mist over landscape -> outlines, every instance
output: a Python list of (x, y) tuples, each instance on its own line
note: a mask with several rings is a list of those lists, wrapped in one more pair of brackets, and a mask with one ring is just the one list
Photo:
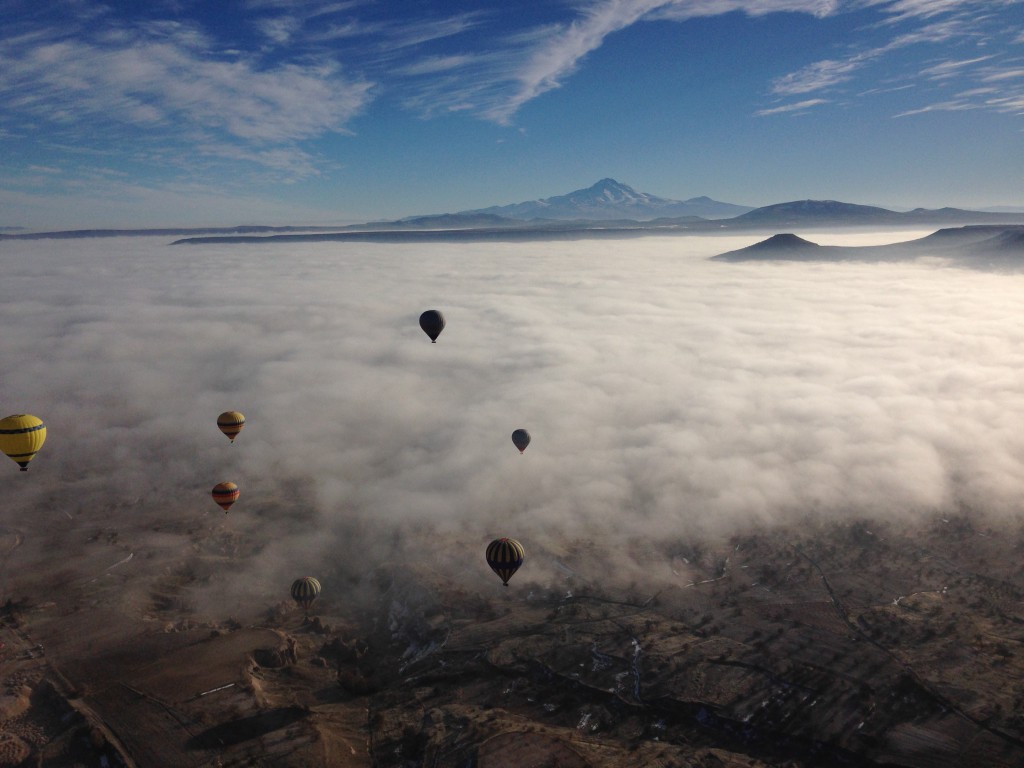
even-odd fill
[[(529, 660), (579, 688), (573, 704), (528, 676), (499, 696), (503, 712), (540, 724), (511, 754), (533, 761), (573, 755), (572, 765), (672, 765), (671, 754), (709, 765), (774, 765), (827, 751), (830, 763), (927, 765), (918, 759), (936, 750), (946, 759), (968, 738), (991, 765), (1009, 765), (1019, 747), (1012, 718), (1024, 694), (1013, 685), (980, 716), (970, 698), (1000, 683), (999, 672), (981, 672), (992, 648), (1002, 655), (1009, 626), (982, 629), (991, 611), (1013, 617), (1024, 483), (1024, 396), (1019, 388), (1024, 282), (1018, 275), (966, 268), (939, 252), (899, 262), (727, 262), (711, 258), (759, 243), (764, 235), (672, 236), (547, 242), (304, 243), (273, 240), (169, 246), (169, 237), (111, 237), (3, 242), (0, 263), (0, 374), (5, 409), (45, 420), (49, 438), (27, 473), (0, 473), (6, 641), (25, 648), (18, 665), (41, 664), (64, 697), (32, 706), (33, 723), (60, 715), (82, 695), (101, 753), (127, 764), (241, 764), (260, 755), (292, 766), (344, 743), (345, 765), (408, 750), (499, 765), (501, 733), (526, 733), (515, 721), (491, 721), (501, 681)], [(464, 739), (416, 724), (418, 677), (479, 681), (433, 687), (437, 716), (470, 718)], [(484, 563), (484, 546), (508, 535), (523, 543), (526, 561), (506, 589)], [(926, 232), (804, 232), (816, 244), (859, 248), (919, 240)], [(915, 660), (917, 595), (951, 596), (928, 609), (947, 648)], [(288, 585), (314, 575), (323, 585), (314, 621), (288, 604)], [(48, 754), (83, 754), (79, 732), (50, 725)], [(424, 309), (440, 309), (448, 321), (435, 345), (421, 332), (417, 319)], [(217, 413), (237, 409), (247, 424), (233, 445), (216, 428)], [(225, 515), (209, 496), (216, 482), (238, 483), (242, 496)], [(820, 718), (777, 724), (823, 696)], [(912, 684), (914, 709), (881, 705)], [(511, 431), (523, 427), (533, 436), (524, 455), (511, 444)], [(585, 745), (614, 745), (621, 757), (596, 760)], [(972, 596), (977, 585), (999, 584), (999, 602)], [(922, 658), (965, 659), (929, 672)], [(951, 649), (971, 640), (980, 656), (962, 658)], [(867, 718), (867, 731), (842, 725), (845, 717)], [(798, 684), (820, 697), (783, 693)], [(930, 724), (907, 732), (906, 716)], [(940, 744), (945, 729), (969, 729)]]
[[(396, 558), (432, 560), (437, 549), (451, 550), (450, 577), (457, 581), (485, 576), (479, 545), (500, 534), (520, 537), (530, 555), (523, 574), (548, 582), (561, 541), (591, 537), (618, 551), (631, 536), (658, 541), (796, 521), (806, 516), (837, 520), (865, 515), (900, 520), (967, 509), (999, 518), (1016, 515), (1024, 483), (1019, 312), (1024, 295), (1022, 281), (924, 263), (889, 265), (722, 265), (705, 257), (747, 244), (752, 238), (724, 237), (517, 245), (307, 245), (170, 249), (159, 239), (17, 243), (4, 252), (2, 359), (19, 361), (2, 372), (7, 411), (42, 414), (52, 436), (28, 478), (5, 472), (1, 481), (17, 516), (72, 514), (78, 524), (135, 503), (131, 516), (221, 523), (207, 491), (223, 478), (240, 483), (243, 497), (226, 522), (264, 547), (235, 586), (248, 601), (273, 599), (295, 569), (359, 573)], [(214, 417), (230, 407), (245, 411), (249, 423), (235, 446), (216, 433)], [(415, 322), (425, 308), (441, 308), (449, 324), (436, 345), (429, 344)], [(833, 244), (892, 242), (914, 234), (831, 235)], [(524, 425), (535, 439), (523, 457), (510, 445), (509, 434)]]

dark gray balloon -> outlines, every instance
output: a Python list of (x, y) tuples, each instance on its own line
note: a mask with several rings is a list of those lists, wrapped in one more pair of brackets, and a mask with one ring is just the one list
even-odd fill
[(431, 338), (432, 343), (436, 343), (437, 338), (443, 330), (445, 326), (445, 320), (441, 312), (437, 310), (427, 310), (421, 314), (419, 321), (421, 329)]
[(521, 428), (515, 430), (512, 434), (512, 441), (522, 454), (531, 441), (531, 436), (527, 430)]

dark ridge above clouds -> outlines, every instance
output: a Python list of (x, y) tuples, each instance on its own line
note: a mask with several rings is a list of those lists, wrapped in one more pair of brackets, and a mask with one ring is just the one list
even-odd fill
[(881, 207), (852, 204), (831, 200), (798, 200), (760, 207), (735, 217), (735, 221), (750, 222), (770, 220), (775, 223), (790, 221), (797, 222), (809, 220), (834, 219), (838, 218), (848, 222), (867, 221), (874, 223), (882, 221), (897, 221), (903, 218), (901, 214)]
[(1015, 223), (1024, 220), (1020, 214), (969, 210), (947, 207), (936, 209), (917, 208), (906, 212), (899, 212), (880, 207), (855, 204), (831, 200), (798, 200), (761, 207), (730, 219), (729, 224), (736, 227), (754, 224), (771, 224), (777, 226), (804, 224), (844, 226), (862, 226), (936, 224), (1001, 223)]
[(753, 261), (855, 261), (866, 262), (911, 260), (927, 256), (949, 259), (960, 265), (979, 268), (1008, 269), (1018, 270), (1024, 267), (1024, 225), (975, 225), (940, 230), (927, 236), (906, 242), (871, 246), (822, 246), (790, 233), (778, 234), (750, 246), (714, 256), (711, 260), (732, 262)]

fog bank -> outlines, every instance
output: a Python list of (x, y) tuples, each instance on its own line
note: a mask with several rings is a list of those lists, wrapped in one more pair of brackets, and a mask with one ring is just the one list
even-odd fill
[[(467, 562), (450, 564), (453, 579), (480, 579), (483, 544), (499, 535), (515, 536), (532, 552), (558, 553), (567, 541), (592, 538), (608, 545), (636, 537), (658, 541), (816, 516), (827, 520), (866, 515), (893, 519), (970, 509), (997, 517), (1016, 517), (1024, 491), (1024, 329), (1024, 279), (918, 264), (722, 264), (706, 257), (753, 243), (758, 235), (516, 244), (308, 244), (171, 248), (160, 238), (8, 242), (0, 246), (0, 414), (28, 412), (45, 419), (50, 436), (25, 477), (11, 462), (0, 475), (5, 519), (50, 517), (98, 525), (185, 520), (227, 526), (233, 535), (261, 542), (258, 554), (233, 570), (232, 579), (277, 580), (304, 572), (368, 570), (399, 556), (429, 561), (436, 541), (467, 547)], [(818, 243), (856, 245), (910, 239), (924, 233), (861, 235), (800, 234)], [(243, 494), (226, 519), (208, 496), (220, 480), (235, 480)], [(249, 421), (234, 446), (216, 430), (216, 415), (240, 409)], [(417, 326), (421, 310), (442, 310), (448, 326), (434, 345)], [(534, 440), (522, 456), (510, 443), (515, 428), (528, 428)]]

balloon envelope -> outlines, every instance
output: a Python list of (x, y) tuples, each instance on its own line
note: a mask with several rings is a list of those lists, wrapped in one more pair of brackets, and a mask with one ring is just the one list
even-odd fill
[(240, 495), (240, 491), (237, 485), (229, 481), (216, 484), (212, 491), (212, 496), (215, 502), (227, 512)]
[(500, 538), (491, 542), (486, 549), (486, 561), (489, 566), (502, 580), (506, 587), (509, 580), (523, 563), (525, 551), (523, 547), (518, 541), (508, 538)]
[(521, 428), (515, 430), (512, 434), (512, 441), (519, 450), (522, 454), (531, 441), (531, 436), (527, 430)]
[(233, 443), (235, 438), (245, 426), (245, 417), (241, 412), (235, 411), (227, 411), (219, 415), (217, 419), (217, 426)]
[(291, 589), (291, 596), (302, 607), (307, 610), (319, 594), (321, 590), (321, 586), (318, 580), (313, 577), (306, 576), (298, 579), (293, 582)]
[(21, 471), (27, 471), (27, 466), (46, 440), (46, 427), (42, 420), (30, 414), (17, 414), (3, 418), (0, 422), (0, 450), (21, 466)]
[(441, 312), (437, 310), (427, 310), (421, 314), (419, 320), (420, 326), (425, 333), (430, 337), (432, 343), (436, 343), (437, 338), (443, 330), (445, 326), (445, 320)]

